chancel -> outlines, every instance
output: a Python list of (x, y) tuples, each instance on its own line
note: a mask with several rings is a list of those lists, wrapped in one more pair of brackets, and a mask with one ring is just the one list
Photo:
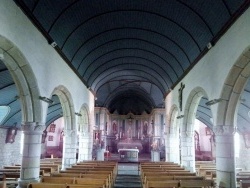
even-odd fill
[[(120, 149), (136, 149), (141, 153), (148, 153), (150, 150), (150, 139), (151, 141), (153, 137), (152, 130), (152, 125), (151, 125), (148, 130), (148, 126), (151, 116), (146, 114), (144, 115), (140, 115), (140, 116), (129, 113), (128, 115), (120, 116), (115, 115), (111, 115), (111, 116), (113, 120), (112, 126), (107, 126), (107, 133), (106, 137), (107, 143), (107, 148), (111, 151), (117, 151)], [(160, 109), (161, 113), (163, 112)], [(162, 139), (164, 139), (163, 136)]]

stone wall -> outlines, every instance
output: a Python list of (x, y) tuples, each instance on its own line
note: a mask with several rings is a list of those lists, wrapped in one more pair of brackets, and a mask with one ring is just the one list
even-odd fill
[(21, 164), (20, 144), (21, 138), (21, 131), (18, 131), (16, 136), (15, 138), (15, 142), (11, 144), (12, 143), (5, 143), (6, 137), (7, 129), (0, 128), (0, 163), (0, 167), (1, 169), (4, 165)]

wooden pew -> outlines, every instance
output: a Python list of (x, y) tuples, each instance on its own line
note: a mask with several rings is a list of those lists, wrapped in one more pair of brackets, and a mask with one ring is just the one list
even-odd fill
[(107, 188), (111, 187), (111, 184), (110, 186), (107, 179), (100, 179), (97, 177), (98, 178), (91, 177), (93, 178), (78, 178), (75, 180), (75, 184), (86, 185), (94, 185), (101, 186)]
[(61, 184), (74, 184), (75, 182), (75, 178), (61, 177), (42, 177), (40, 182), (42, 183), (46, 183)]
[(82, 185), (70, 184), (72, 185), (68, 185), (67, 188), (106, 188), (100, 185)]
[[(174, 176), (196, 176), (196, 173), (186, 172), (157, 172), (158, 175)], [(148, 176), (156, 174), (156, 172), (142, 172), (142, 174), (141, 172), (142, 176)]]
[(250, 180), (240, 180), (240, 188), (249, 188), (250, 186)]
[[(51, 174), (51, 177), (68, 177), (75, 178), (73, 177), (78, 178), (92, 178), (96, 176), (96, 174), (83, 174), (79, 173), (81, 174), (77, 173), (55, 173)], [(113, 183), (111, 179), (111, 175), (109, 174), (98, 174), (98, 178), (101, 178), (108, 179), (109, 184), (112, 184)]]
[(146, 185), (143, 186), (143, 188), (168, 188), (179, 187), (180, 183), (179, 180), (169, 180), (167, 181), (148, 181)]
[[(43, 170), (44, 175), (43, 173), (44, 176), (45, 174), (46, 173), (51, 174), (49, 173), (53, 172), (53, 168), (49, 167), (41, 167), (40, 165), (40, 170)], [(3, 169), (9, 169), (10, 170), (11, 169), (16, 170), (20, 170), (21, 168), (21, 166), (4, 166)]]
[(0, 181), (0, 188), (7, 188), (6, 183), (6, 181)]
[(63, 177), (43, 177), (41, 180), (42, 183), (48, 183), (65, 184), (85, 184), (91, 185), (96, 184), (99, 186), (110, 187), (109, 185), (109, 181), (107, 177), (102, 177), (95, 176), (86, 178), (81, 178)]
[(146, 185), (148, 181), (155, 181), (159, 182), (173, 180), (204, 180), (204, 177), (196, 176), (157, 176), (157, 174), (154, 175), (156, 176), (146, 176), (144, 177), (144, 181), (141, 183), (145, 185), (145, 183)]
[(211, 187), (215, 187), (215, 184), (213, 180), (180, 180), (180, 187), (191, 188), (196, 188)]
[[(197, 178), (196, 173), (192, 173), (179, 165), (164, 165), (164, 163), (160, 164), (162, 165), (155, 164), (145, 165), (141, 165), (141, 178), (143, 186), (144, 187), (171, 187), (171, 183), (175, 182), (174, 183), (174, 187), (178, 187), (179, 185), (179, 181), (183, 179), (194, 179), (201, 180), (205, 179), (202, 177), (198, 177)], [(186, 178), (183, 177), (187, 176), (186, 177)]]
[(78, 163), (69, 168), (67, 168), (64, 170), (60, 170), (59, 173), (51, 173), (51, 177), (64, 177), (68, 175), (69, 177), (82, 178), (87, 179), (92, 178), (93, 180), (93, 177), (98, 176), (101, 178), (101, 177), (104, 178), (109, 187), (112, 187), (113, 184), (117, 174), (118, 163), (116, 162), (107, 162), (87, 161), (89, 162), (84, 162)]
[(74, 174), (79, 174), (80, 176), (80, 178), (84, 178), (84, 176), (96, 176), (98, 177), (99, 175), (102, 176), (104, 175), (108, 177), (108, 181), (110, 185), (111, 188), (114, 183), (115, 179), (115, 178), (112, 171), (88, 171), (84, 172), (76, 171), (76, 172), (74, 171), (64, 171), (60, 174), (64, 174), (64, 172), (66, 172), (68, 174), (72, 173), (72, 174), (76, 175)]
[(156, 181), (169, 180), (204, 180), (204, 177), (198, 176), (160, 176), (156, 174), (154, 175), (156, 176), (145, 176), (144, 178), (147, 182), (147, 180), (151, 181), (150, 180)]
[(65, 184), (59, 184), (45, 183), (32, 183), (28, 184), (27, 188), (67, 188), (67, 185)]

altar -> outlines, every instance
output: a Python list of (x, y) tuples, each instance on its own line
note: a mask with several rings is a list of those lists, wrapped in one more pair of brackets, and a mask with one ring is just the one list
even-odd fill
[(142, 149), (143, 149), (141, 141), (139, 140), (125, 139), (127, 140), (120, 140), (117, 145), (117, 149), (138, 149), (140, 153)]
[(137, 149), (119, 149), (118, 152), (120, 157), (120, 161), (127, 162), (138, 162), (138, 156), (139, 150)]

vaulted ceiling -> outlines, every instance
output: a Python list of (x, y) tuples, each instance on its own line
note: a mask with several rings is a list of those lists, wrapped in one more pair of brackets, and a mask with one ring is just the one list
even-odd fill
[[(164, 97), (189, 71), (208, 50), (210, 45), (214, 45), (230, 26), (249, 6), (250, 0), (194, 0), (190, 1), (182, 0), (121, 0), (117, 1), (112, 0), (14, 0), (16, 3), (37, 27), (48, 41), (63, 58), (84, 83), (96, 96), (96, 106), (107, 107), (111, 113), (126, 114), (130, 112), (134, 114), (150, 113), (153, 108), (164, 108)], [(204, 98), (200, 105), (198, 117), (207, 116), (206, 121), (210, 119), (211, 114), (210, 109), (203, 105), (208, 100)]]

